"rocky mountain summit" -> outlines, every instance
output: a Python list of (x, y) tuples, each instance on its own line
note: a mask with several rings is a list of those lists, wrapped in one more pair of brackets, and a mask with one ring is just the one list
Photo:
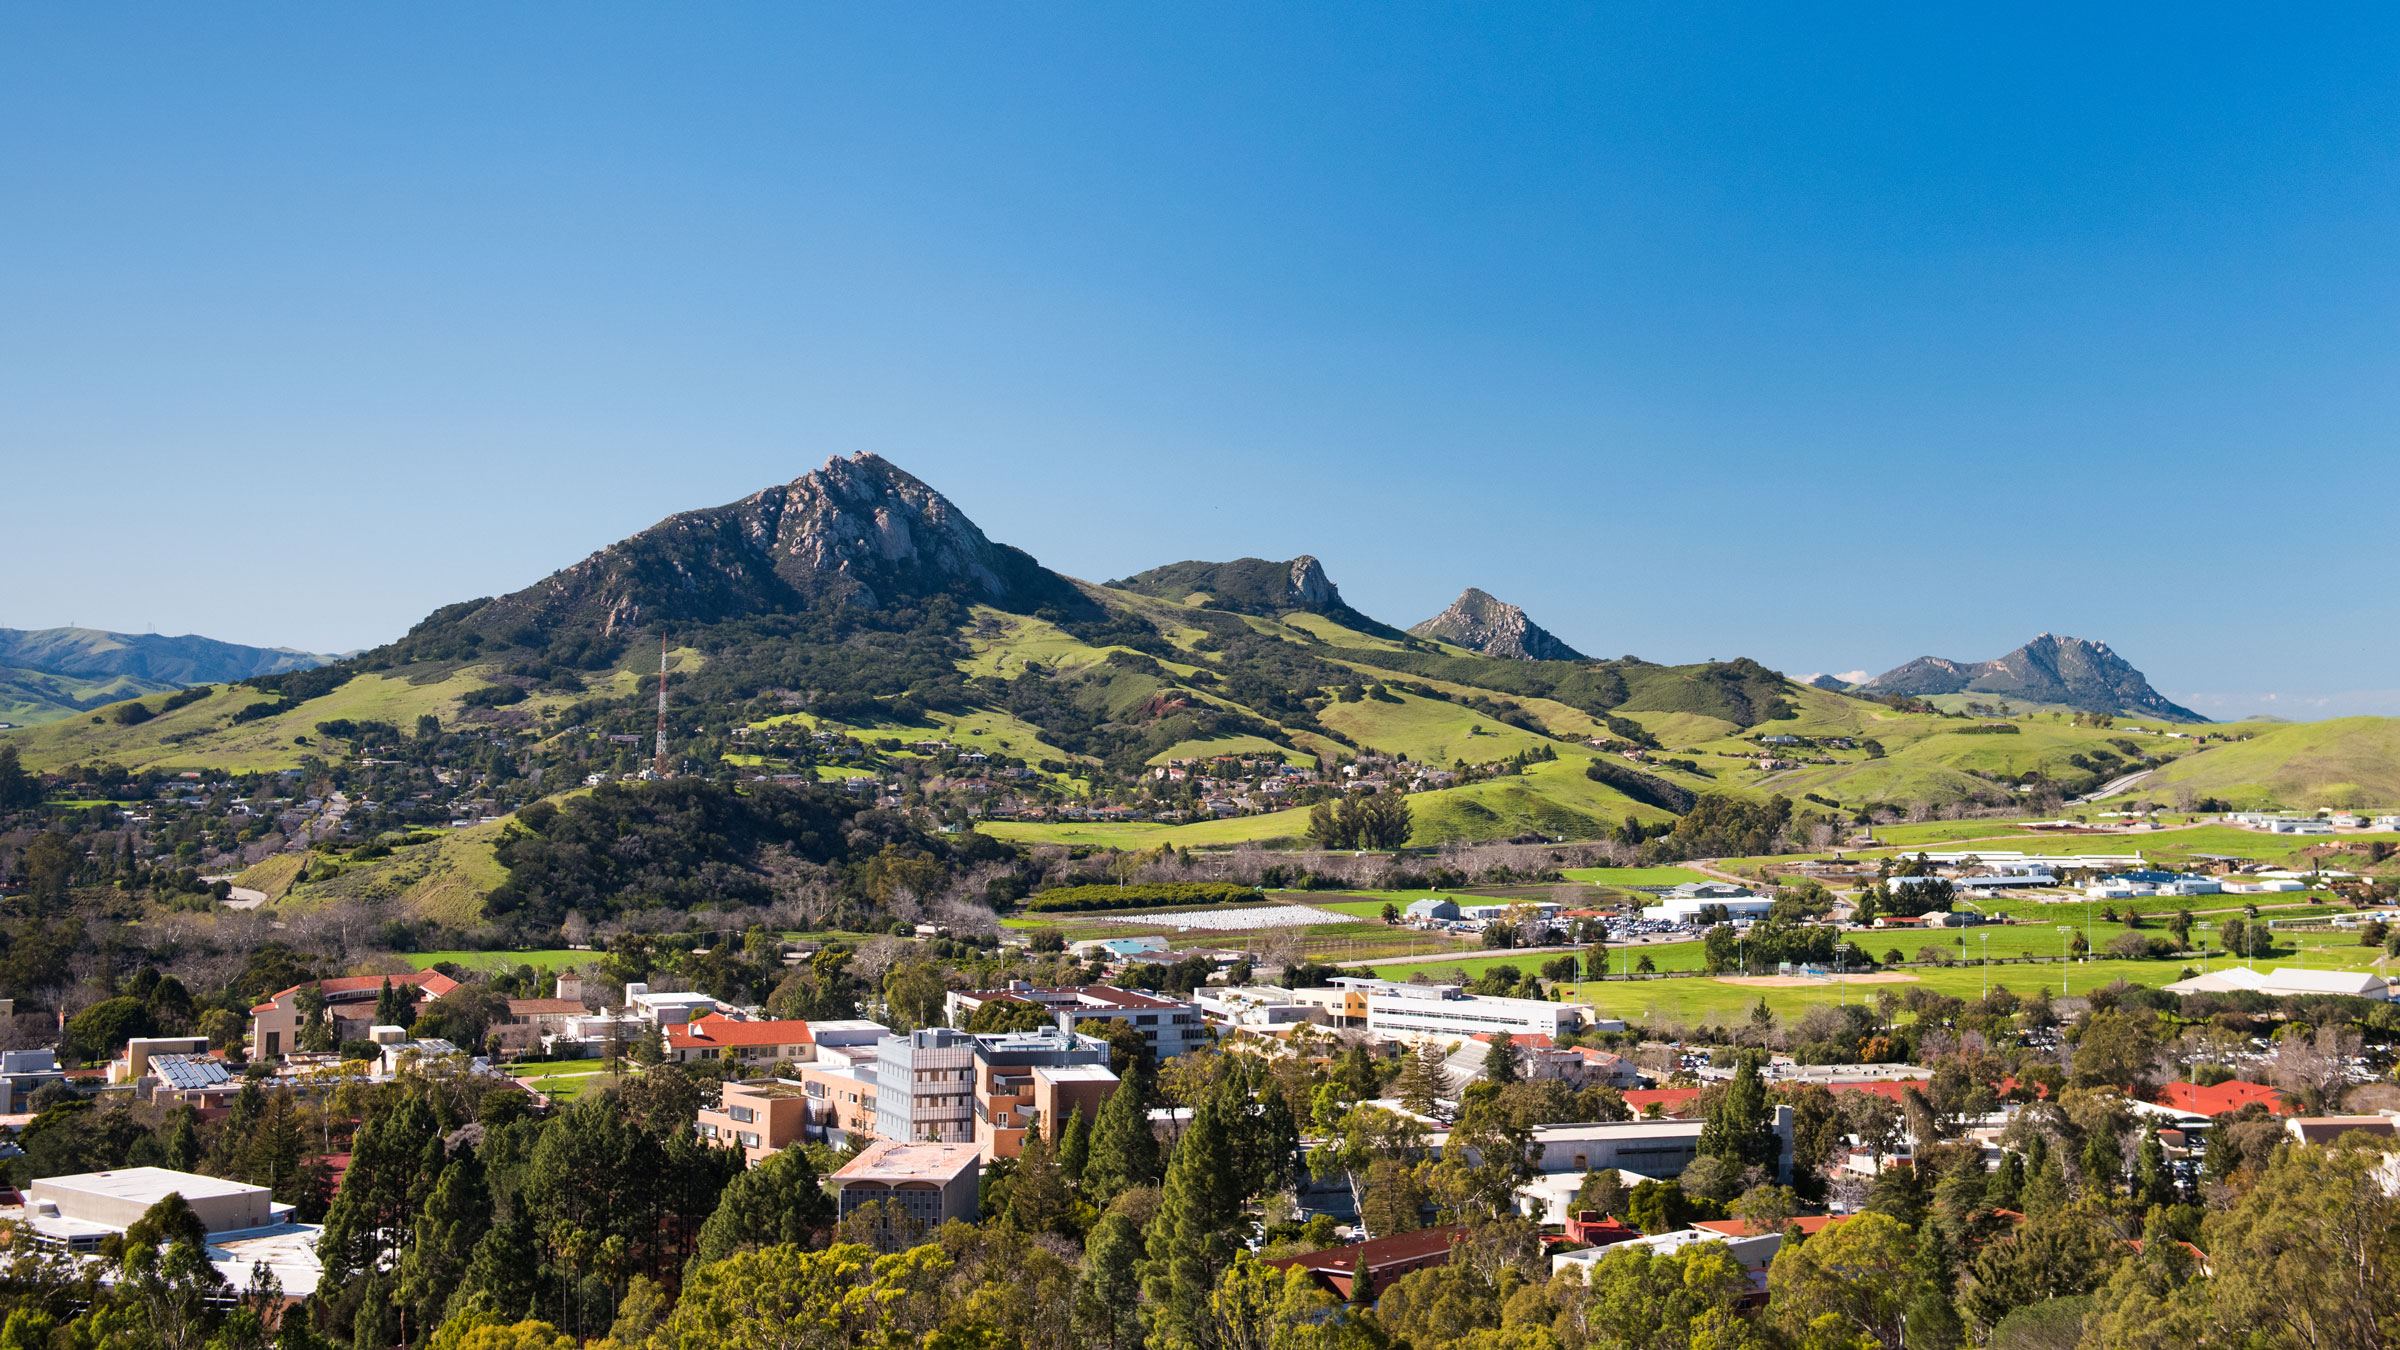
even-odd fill
[(726, 506), (678, 513), (525, 589), (489, 602), (473, 614), (474, 627), (594, 628), (607, 637), (653, 622), (719, 621), (747, 614), (783, 612), (825, 603), (874, 609), (941, 594), (1012, 610), (1089, 607), (1079, 590), (1020, 550), (993, 542), (944, 495), (877, 455), (861, 452)]
[(1961, 662), (1933, 656), (1921, 657), (1856, 686), (1861, 694), (1923, 697), (1959, 693), (1987, 694), (2023, 703), (2060, 705), (2086, 711), (2196, 723), (2208, 719), (2159, 695), (2143, 674), (2102, 642), (2044, 633), (2005, 656), (1980, 662)]
[(1443, 613), (1413, 626), (1408, 632), (1418, 637), (1446, 642), (1484, 655), (1503, 659), (1579, 661), (1589, 659), (1529, 619), (1522, 608), (1502, 601), (1478, 588), (1468, 587)]

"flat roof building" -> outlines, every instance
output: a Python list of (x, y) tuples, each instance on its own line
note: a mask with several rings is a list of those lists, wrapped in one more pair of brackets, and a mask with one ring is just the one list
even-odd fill
[(980, 1150), (972, 1143), (903, 1143), (881, 1138), (828, 1178), (837, 1195), (838, 1212), (844, 1219), (866, 1205), (881, 1203), (890, 1206), (885, 1222), (876, 1232), (876, 1246), (887, 1252), (907, 1247), (952, 1219), (973, 1222), (979, 1215)]
[(1368, 1031), (1407, 1040), (1465, 1040), (1479, 1033), (1509, 1032), (1514, 1036), (1542, 1036), (1554, 1039), (1583, 1025), (1590, 1010), (1582, 1005), (1468, 994), (1460, 985), (1420, 985), (1359, 977), (1339, 977), (1333, 984), (1365, 995)]
[(1171, 1058), (1211, 1043), (1214, 1037), (1204, 1012), (1193, 1003), (1152, 994), (1106, 986), (1039, 987), (1017, 981), (1002, 989), (950, 992), (945, 1003), (946, 1021), (961, 1027), (986, 1002), (1005, 998), (1034, 1003), (1050, 1011), (1072, 1030), (1087, 1031), (1089, 1022), (1121, 1021), (1137, 1029), (1157, 1059)]

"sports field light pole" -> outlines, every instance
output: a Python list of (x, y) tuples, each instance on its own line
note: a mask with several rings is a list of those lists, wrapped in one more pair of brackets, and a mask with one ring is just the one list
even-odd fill
[(1988, 1000), (1989, 990), (1989, 972), (1988, 933), (1979, 934), (1979, 939), (1982, 945), (1983, 980), (1983, 996)]
[(2070, 956), (2069, 943), (2075, 930), (2072, 925), (2057, 925), (2062, 935), (2062, 998), (2067, 997), (2069, 993), (2068, 983), (2069, 979), (2068, 965)]

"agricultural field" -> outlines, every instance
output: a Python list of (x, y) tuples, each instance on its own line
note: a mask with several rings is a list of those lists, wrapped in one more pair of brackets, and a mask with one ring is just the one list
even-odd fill
[(1304, 905), (1295, 904), (1199, 910), (1118, 914), (1109, 916), (1114, 922), (1208, 933), (1238, 933), (1276, 928), (1346, 924), (1354, 921), (1348, 916)]

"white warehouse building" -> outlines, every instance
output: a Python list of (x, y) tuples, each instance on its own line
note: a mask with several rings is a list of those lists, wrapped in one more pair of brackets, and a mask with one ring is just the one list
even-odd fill
[(1736, 885), (1716, 881), (1682, 884), (1660, 894), (1660, 904), (1643, 908), (1642, 917), (1652, 921), (1689, 924), (1697, 921), (1704, 911), (1712, 907), (1723, 910), (1729, 919), (1754, 920), (1764, 918), (1772, 907), (1772, 899)]

